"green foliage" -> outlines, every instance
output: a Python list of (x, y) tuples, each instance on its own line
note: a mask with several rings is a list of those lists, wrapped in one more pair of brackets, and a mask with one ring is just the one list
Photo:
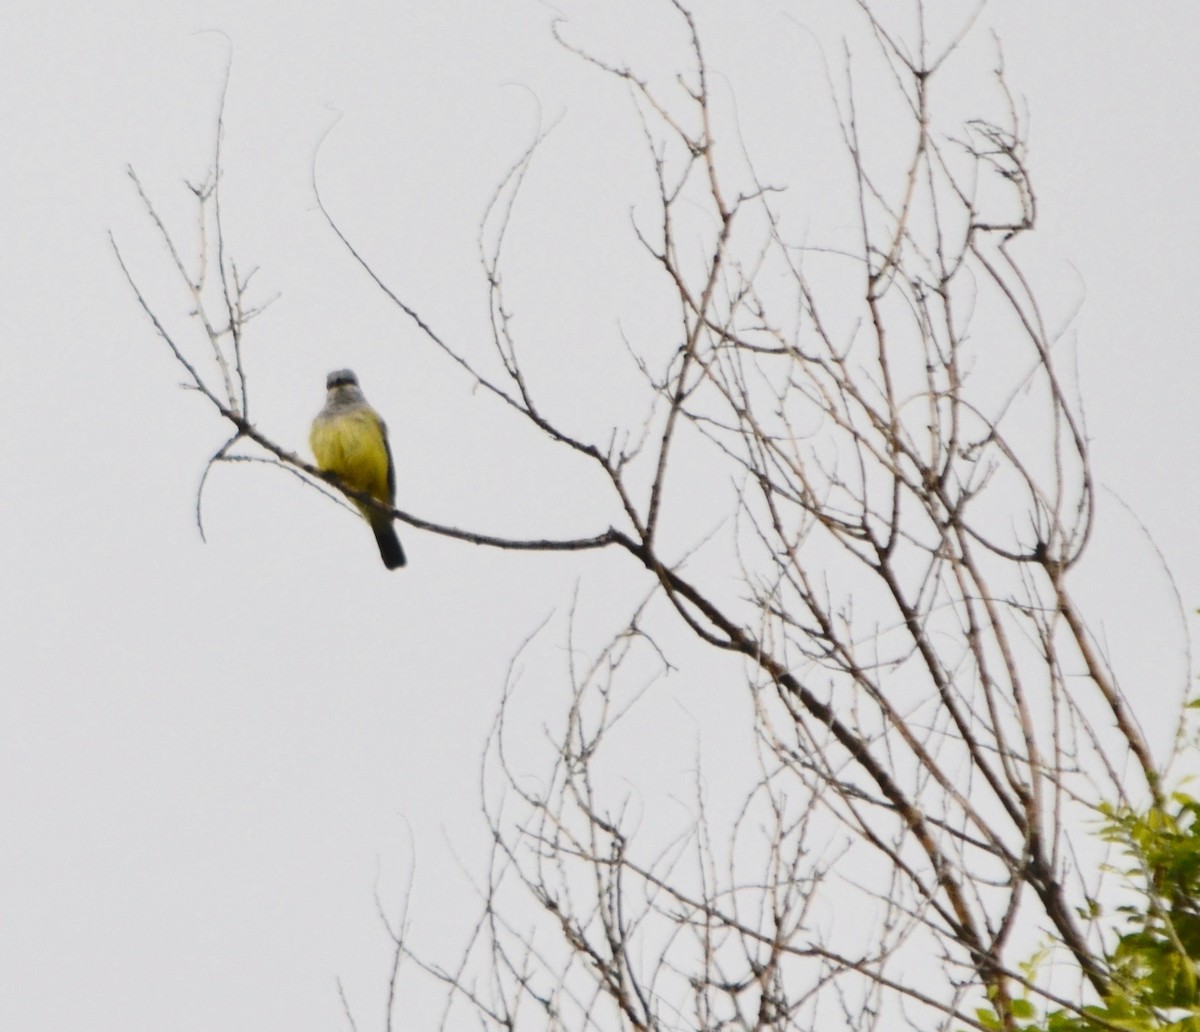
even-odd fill
[[(1038, 1015), (1036, 1005), (1027, 997), (1012, 1001), (1011, 1022), (1007, 1027), (994, 1006), (977, 1010), (976, 1018), (985, 1029), (1015, 1029), (1024, 1032), (1095, 1032), (1102, 1029), (1124, 1032), (1200, 1032), (1200, 982), (1196, 973), (1200, 954), (1200, 800), (1178, 791), (1162, 806), (1139, 813), (1127, 807), (1103, 806), (1102, 838), (1114, 846), (1122, 858), (1118, 872), (1137, 896), (1137, 903), (1116, 908), (1123, 921), (1111, 930), (1119, 936), (1105, 958), (1109, 985), (1101, 1003), (1076, 1010), (1054, 1010)], [(1099, 915), (1093, 904), (1088, 915)]]

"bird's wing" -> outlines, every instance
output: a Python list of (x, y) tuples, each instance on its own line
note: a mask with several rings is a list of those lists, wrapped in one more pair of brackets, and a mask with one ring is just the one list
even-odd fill
[(395, 499), (395, 472), (393, 458), (390, 447), (386, 425), (384, 421), (378, 414), (374, 413), (375, 418), (384, 446), (387, 457), (387, 489), (389, 502), (394, 505)]

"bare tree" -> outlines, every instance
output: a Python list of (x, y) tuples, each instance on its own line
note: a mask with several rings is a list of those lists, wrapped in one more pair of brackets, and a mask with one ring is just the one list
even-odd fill
[[(857, 4), (875, 50), (845, 63), (845, 85), (828, 84), (838, 112), (855, 238), (850, 248), (792, 239), (779, 185), (760, 181), (729, 106), (718, 101), (697, 20), (679, 0), (665, 0), (689, 46), (691, 64), (668, 83), (591, 52), (557, 24), (558, 42), (630, 93), (657, 188), (653, 207), (633, 211), (646, 266), (679, 314), (671, 341), (613, 346), (613, 361), (633, 364), (643, 384), (644, 415), (599, 441), (575, 433), (559, 399), (539, 395), (505, 294), (506, 238), (536, 143), (501, 182), (479, 238), (492, 314), (491, 356), (455, 344), (384, 278), (321, 205), (346, 250), (420, 333), (518, 420), (526, 420), (603, 478), (614, 502), (613, 523), (560, 539), (511, 540), (394, 511), (408, 525), (494, 548), (607, 551), (645, 595), (605, 648), (570, 666), (571, 696), (536, 789), (505, 749), (520, 669), (515, 662), (485, 760), (485, 810), (495, 843), (474, 936), (454, 965), (425, 959), (394, 926), (395, 958), (447, 985), (446, 1027), (460, 1027), (464, 1007), (487, 1028), (636, 1029), (982, 1028), (1019, 1026), (1028, 998), (1072, 1010), (1110, 993), (1112, 973), (1092, 915), (1101, 871), (1084, 841), (1099, 804), (1161, 803), (1160, 769), (1067, 584), (1090, 538), (1095, 508), (1086, 434), (1042, 312), (1016, 252), (1038, 216), (1021, 118), (997, 59), (992, 108), (946, 126), (932, 106), (963, 39), (932, 49), (919, 2), (915, 30), (904, 35), (865, 0)], [(737, 657), (729, 692), (743, 692), (758, 742), (754, 769), (726, 770), (742, 797), (733, 821), (711, 821), (701, 780), (690, 830), (666, 844), (644, 834), (631, 814), (629, 788), (615, 773), (621, 730), (671, 664), (661, 639), (667, 626), (687, 628), (697, 663), (707, 654)], [(240, 340), (255, 310), (221, 242), (219, 156), (211, 178), (195, 190), (202, 227), (199, 271), (190, 270), (146, 199), (196, 307), (219, 377), (213, 381), (129, 281), (189, 379), (233, 429), (214, 461), (237, 459), (232, 445), (249, 441), (301, 476), (334, 482), (257, 430), (248, 417)], [(907, 142), (901, 161), (883, 159), (865, 130), (853, 84), (864, 61), (882, 71)], [(727, 496), (725, 520), (701, 540), (678, 530), (680, 513), (711, 506)], [(1057, 962), (1055, 978), (1023, 964), (1045, 942)]]

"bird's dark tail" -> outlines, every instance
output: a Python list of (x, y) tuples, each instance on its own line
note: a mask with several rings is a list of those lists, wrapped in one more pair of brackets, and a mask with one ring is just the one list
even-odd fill
[(398, 568), (406, 565), (406, 557), (391, 520), (372, 525), (383, 563), (389, 570)]

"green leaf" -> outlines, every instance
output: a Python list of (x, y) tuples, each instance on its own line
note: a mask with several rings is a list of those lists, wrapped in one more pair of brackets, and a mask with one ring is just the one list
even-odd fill
[(1023, 1020), (1028, 1020), (1034, 1017), (1036, 1013), (1035, 1007), (1029, 1000), (1021, 998), (1011, 1000), (1011, 1010), (1014, 1017)]

